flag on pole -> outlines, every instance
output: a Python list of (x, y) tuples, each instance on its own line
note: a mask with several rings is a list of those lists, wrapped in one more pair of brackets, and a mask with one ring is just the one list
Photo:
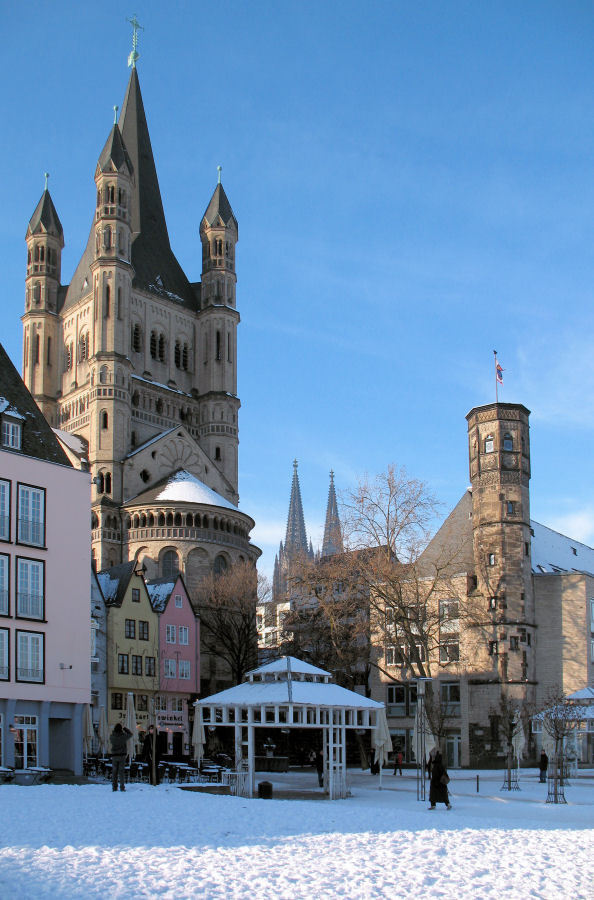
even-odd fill
[(503, 369), (500, 364), (496, 360), (496, 376), (497, 382), (501, 385), (503, 385)]

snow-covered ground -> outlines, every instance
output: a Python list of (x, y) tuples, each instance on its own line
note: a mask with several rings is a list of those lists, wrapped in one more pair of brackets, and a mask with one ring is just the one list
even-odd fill
[[(333, 802), (318, 799), (284, 800), (248, 800), (187, 792), (173, 786), (129, 785), (125, 796), (112, 793), (109, 785), (18, 787), (0, 786), (0, 892), (4, 898), (111, 898), (115, 897), (286, 898), (459, 898), (594, 898), (594, 772), (582, 773), (566, 790), (567, 806), (545, 804), (547, 786), (539, 784), (534, 772), (522, 773), (521, 792), (500, 792), (502, 772), (480, 772), (480, 793), (476, 793), (476, 772), (452, 772), (452, 812), (441, 806), (429, 813), (426, 803), (417, 801), (414, 775), (383, 774), (383, 791), (378, 791), (378, 777), (350, 771), (351, 799)], [(258, 780), (271, 780), (277, 790), (296, 785), (317, 792), (315, 772), (285, 774), (261, 775)]]

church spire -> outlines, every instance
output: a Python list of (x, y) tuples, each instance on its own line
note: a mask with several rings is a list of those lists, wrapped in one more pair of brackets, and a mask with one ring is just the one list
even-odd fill
[(284, 549), (286, 554), (291, 555), (299, 553), (308, 554), (308, 545), (305, 526), (302, 502), (298, 474), (298, 464), (296, 458), (293, 463), (293, 475)]
[(321, 557), (336, 555), (343, 552), (343, 546), (341, 528), (338, 511), (337, 501), (334, 483), (334, 472), (331, 471), (324, 533)]

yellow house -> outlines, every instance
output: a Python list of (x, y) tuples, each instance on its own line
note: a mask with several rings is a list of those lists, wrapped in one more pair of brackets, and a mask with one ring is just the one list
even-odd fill
[(158, 616), (153, 610), (141, 570), (136, 569), (136, 562), (129, 562), (98, 573), (98, 578), (105, 600), (107, 611), (107, 667), (108, 723), (110, 731), (117, 722), (125, 724), (128, 692), (132, 692), (134, 699), (138, 737), (147, 730), (152, 709), (152, 701), (158, 689)]

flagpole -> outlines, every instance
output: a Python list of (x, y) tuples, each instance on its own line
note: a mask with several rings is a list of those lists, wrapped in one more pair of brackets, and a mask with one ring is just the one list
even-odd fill
[(496, 403), (498, 403), (498, 389), (497, 366), (497, 351), (493, 350), (494, 355), (495, 377), (496, 400)]

